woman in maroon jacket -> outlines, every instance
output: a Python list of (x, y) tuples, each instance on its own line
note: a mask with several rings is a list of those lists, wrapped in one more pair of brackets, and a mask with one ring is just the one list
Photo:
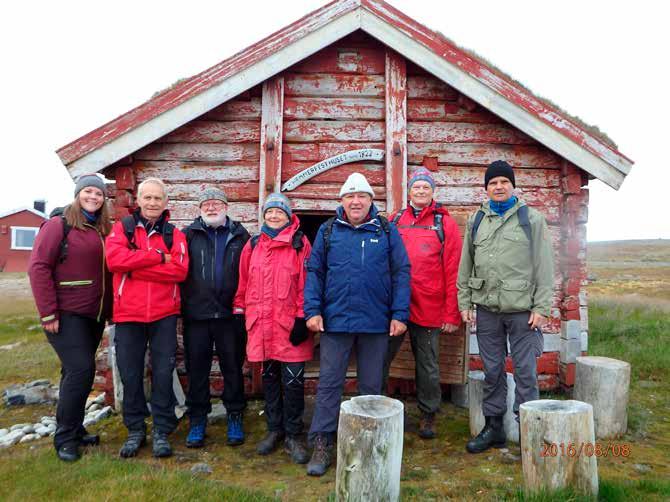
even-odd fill
[(30, 259), (28, 272), (34, 297), (46, 335), (61, 361), (61, 377), (54, 444), (59, 458), (65, 461), (74, 461), (80, 458), (80, 445), (98, 445), (100, 437), (88, 434), (83, 425), (86, 400), (90, 392), (95, 374), (95, 354), (111, 309), (110, 282), (104, 259), (104, 239), (111, 227), (108, 211), (105, 204), (106, 188), (102, 178), (94, 174), (80, 176), (76, 184), (74, 201), (60, 211), (55, 211), (38, 233)]

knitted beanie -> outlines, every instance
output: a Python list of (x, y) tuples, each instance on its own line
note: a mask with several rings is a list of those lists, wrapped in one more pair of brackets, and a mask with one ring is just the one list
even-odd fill
[(103, 193), (106, 198), (107, 194), (107, 189), (105, 184), (103, 180), (99, 175), (95, 174), (84, 174), (77, 179), (75, 186), (74, 195), (76, 199), (79, 193), (83, 188), (91, 186), (100, 189)]
[(347, 179), (343, 185), (340, 190), (339, 195), (341, 197), (348, 193), (366, 193), (373, 197), (374, 197), (374, 192), (372, 188), (367, 180), (363, 174), (356, 172), (350, 175)]
[(263, 215), (269, 208), (278, 208), (284, 211), (288, 215), (289, 219), (292, 218), (292, 212), (289, 199), (284, 195), (280, 193), (275, 192), (267, 196), (263, 205)]
[(200, 193), (198, 197), (199, 205), (208, 200), (218, 200), (223, 202), (227, 204), (228, 200), (224, 191), (216, 187), (208, 186)]
[(484, 185), (486, 189), (491, 179), (502, 176), (510, 180), (513, 186), (515, 187), (515, 177), (513, 169), (511, 165), (506, 162), (501, 160), (498, 160), (491, 163), (488, 167), (485, 174)]
[(430, 172), (425, 168), (421, 167), (416, 170), (412, 175), (408, 183), (408, 191), (416, 181), (424, 181), (428, 182), (434, 191), (436, 185), (435, 181)]

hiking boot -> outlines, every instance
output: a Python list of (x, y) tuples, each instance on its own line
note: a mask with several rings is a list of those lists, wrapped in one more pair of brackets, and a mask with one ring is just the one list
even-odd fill
[(129, 430), (127, 439), (123, 445), (119, 453), (120, 457), (124, 458), (128, 458), (136, 456), (140, 448), (145, 444), (146, 440), (146, 433), (144, 429), (139, 429), (135, 430)]
[(186, 446), (189, 448), (203, 448), (205, 441), (205, 434), (207, 422), (206, 419), (190, 419), (189, 430), (186, 440)]
[(79, 449), (79, 445), (75, 443), (66, 443), (57, 449), (57, 455), (60, 460), (67, 462), (73, 462), (78, 460), (82, 457)]
[(152, 437), (152, 452), (153, 456), (157, 458), (170, 457), (172, 454), (172, 449), (169, 443), (167, 438), (167, 434), (159, 431), (154, 431)]
[(83, 434), (85, 435), (79, 437), (79, 442), (81, 446), (95, 446), (99, 445), (100, 441), (100, 436), (95, 434)]
[(470, 453), (480, 453), (492, 448), (502, 448), (506, 446), (506, 437), (503, 426), (503, 417), (499, 416), (484, 417), (486, 422), (484, 429), (474, 438), (469, 441), (466, 445), (466, 450)]
[(282, 439), (284, 439), (285, 435), (283, 431), (269, 431), (265, 437), (257, 444), (256, 450), (259, 455), (267, 455), (275, 451)]
[(305, 444), (299, 436), (289, 436), (285, 439), (284, 448), (289, 455), (292, 461), (297, 464), (306, 464), (309, 460), (309, 454)]
[(307, 474), (313, 476), (321, 476), (325, 474), (332, 461), (331, 454), (332, 447), (328, 444), (328, 440), (326, 436), (318, 433), (314, 441), (314, 450), (307, 466)]
[(245, 439), (245, 435), (243, 429), (243, 417), (241, 412), (235, 412), (228, 415), (227, 424), (227, 444), (231, 446), (235, 446), (243, 444)]
[(435, 413), (423, 413), (420, 419), (419, 428), (418, 434), (420, 438), (425, 439), (434, 439), (436, 435), (434, 429), (434, 425)]

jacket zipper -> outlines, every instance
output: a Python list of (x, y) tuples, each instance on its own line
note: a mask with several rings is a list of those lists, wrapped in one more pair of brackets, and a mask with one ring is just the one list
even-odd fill
[(205, 273), (204, 253), (204, 249), (201, 249), (201, 272), (203, 280), (206, 280)]
[(364, 267), (365, 257), (365, 240), (363, 240), (361, 244), (362, 250), (361, 263), (362, 267)]
[(102, 249), (102, 255), (103, 259), (101, 260), (102, 266), (102, 281), (101, 279), (102, 287), (102, 292), (99, 311), (97, 321), (100, 322), (102, 321), (102, 316), (105, 297), (105, 276), (106, 278), (105, 269), (105, 243), (104, 239), (100, 233), (98, 232), (101, 241)]

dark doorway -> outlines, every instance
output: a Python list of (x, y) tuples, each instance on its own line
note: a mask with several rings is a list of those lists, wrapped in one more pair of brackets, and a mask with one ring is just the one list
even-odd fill
[(335, 214), (330, 212), (320, 213), (303, 213), (298, 211), (297, 214), (300, 221), (300, 228), (307, 238), (313, 244), (319, 228), (325, 221)]

